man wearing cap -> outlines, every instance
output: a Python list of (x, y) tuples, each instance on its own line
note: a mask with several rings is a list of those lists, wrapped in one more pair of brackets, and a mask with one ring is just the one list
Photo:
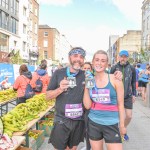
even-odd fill
[[(68, 148), (72, 150), (76, 150), (78, 145), (82, 140), (83, 142), (84, 134), (84, 126), (83, 111), (84, 113), (83, 106), (83, 100), (85, 77), (84, 71), (81, 70), (82, 67), (84, 63), (84, 59), (86, 54), (85, 50), (80, 47), (75, 47), (70, 50), (68, 58), (69, 58), (70, 65), (69, 67), (63, 68), (56, 70), (52, 76), (51, 81), (48, 86), (46, 96), (48, 101), (49, 100), (56, 98), (55, 107), (56, 113), (55, 111), (54, 127), (52, 130), (51, 135), (49, 141), (53, 145), (55, 149), (60, 150), (64, 150)], [(119, 78), (119, 74), (117, 78)]]
[[(133, 101), (134, 102), (135, 102), (136, 90), (136, 73), (135, 69), (128, 61), (129, 54), (127, 50), (121, 50), (119, 54), (119, 61), (116, 65), (111, 68), (110, 73), (113, 73), (117, 70), (121, 71), (123, 75), (124, 92), (124, 99), (125, 115), (126, 115), (125, 118), (125, 127), (127, 127), (131, 120), (132, 116)], [(127, 134), (124, 136), (124, 140), (129, 140), (129, 138)]]

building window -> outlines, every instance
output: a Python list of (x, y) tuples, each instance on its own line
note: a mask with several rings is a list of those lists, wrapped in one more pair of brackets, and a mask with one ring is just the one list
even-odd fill
[(44, 32), (44, 37), (47, 37), (48, 36), (48, 32)]
[(37, 23), (35, 23), (35, 24), (34, 31), (35, 29), (34, 33), (37, 34)]
[(30, 4), (30, 10), (32, 13), (33, 10), (33, 6), (31, 2)]
[(14, 47), (15, 49), (17, 45), (17, 41), (14, 41)]
[(0, 33), (0, 51), (7, 52), (8, 52), (8, 36), (2, 33)]
[(48, 54), (47, 51), (44, 51), (44, 59), (47, 59), (48, 58)]
[(10, 23), (11, 27), (10, 25), (10, 31), (13, 33), (18, 34), (18, 22), (15, 18), (11, 17)]
[(10, 0), (11, 6), (11, 13), (12, 13), (17, 16), (18, 16), (19, 4), (18, 0)]
[(32, 31), (32, 19), (30, 19), (30, 31)]
[(23, 7), (23, 16), (26, 16), (26, 9), (27, 11), (26, 7)]
[(48, 47), (48, 41), (46, 40), (44, 40), (43, 47)]
[(23, 33), (26, 34), (26, 26), (27, 25), (23, 24)]
[(26, 42), (23, 42), (22, 49), (25, 53), (26, 50)]
[(35, 16), (37, 16), (37, 8), (35, 8)]
[(4, 29), (8, 30), (8, 14), (2, 11), (0, 11), (0, 27)]
[(8, 0), (1, 0), (1, 6), (8, 10)]

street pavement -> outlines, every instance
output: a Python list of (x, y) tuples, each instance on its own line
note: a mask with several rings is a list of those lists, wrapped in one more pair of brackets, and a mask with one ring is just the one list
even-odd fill
[[(123, 149), (126, 150), (150, 150), (150, 108), (146, 106), (145, 105), (141, 99), (142, 98), (137, 98), (135, 103), (134, 104), (133, 112), (133, 116), (132, 120), (127, 129), (127, 130), (129, 137), (129, 141), (127, 141), (123, 142)], [(39, 150), (54, 150), (54, 149), (51, 144), (48, 144), (48, 138), (45, 138), (45, 140), (41, 147), (40, 146)], [(85, 145), (85, 143), (81, 143), (78, 147), (78, 150), (86, 150)], [(104, 149), (106, 149), (105, 146)]]

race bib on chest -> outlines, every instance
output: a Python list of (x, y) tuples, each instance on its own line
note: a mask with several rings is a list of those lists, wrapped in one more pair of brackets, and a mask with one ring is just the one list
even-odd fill
[(83, 113), (83, 109), (82, 104), (66, 104), (65, 107), (65, 115), (67, 118), (71, 118), (72, 119), (81, 117)]
[(96, 89), (98, 90), (93, 90), (92, 93), (92, 98), (94, 102), (104, 104), (111, 103), (110, 96), (110, 90), (108, 89)]

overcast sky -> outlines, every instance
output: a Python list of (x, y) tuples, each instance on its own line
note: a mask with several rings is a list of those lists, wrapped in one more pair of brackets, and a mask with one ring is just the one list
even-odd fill
[(53, 28), (57, 28), (60, 33), (65, 35), (68, 40), (72, 46), (80, 46), (87, 50), (88, 54), (88, 58), (90, 53), (97, 50), (101, 49), (108, 50), (109, 35), (113, 34), (122, 36), (128, 30), (141, 30), (141, 18), (142, 20), (141, 9), (143, 0), (41, 0), (40, 4), (39, 19), (39, 24), (46, 24)]

